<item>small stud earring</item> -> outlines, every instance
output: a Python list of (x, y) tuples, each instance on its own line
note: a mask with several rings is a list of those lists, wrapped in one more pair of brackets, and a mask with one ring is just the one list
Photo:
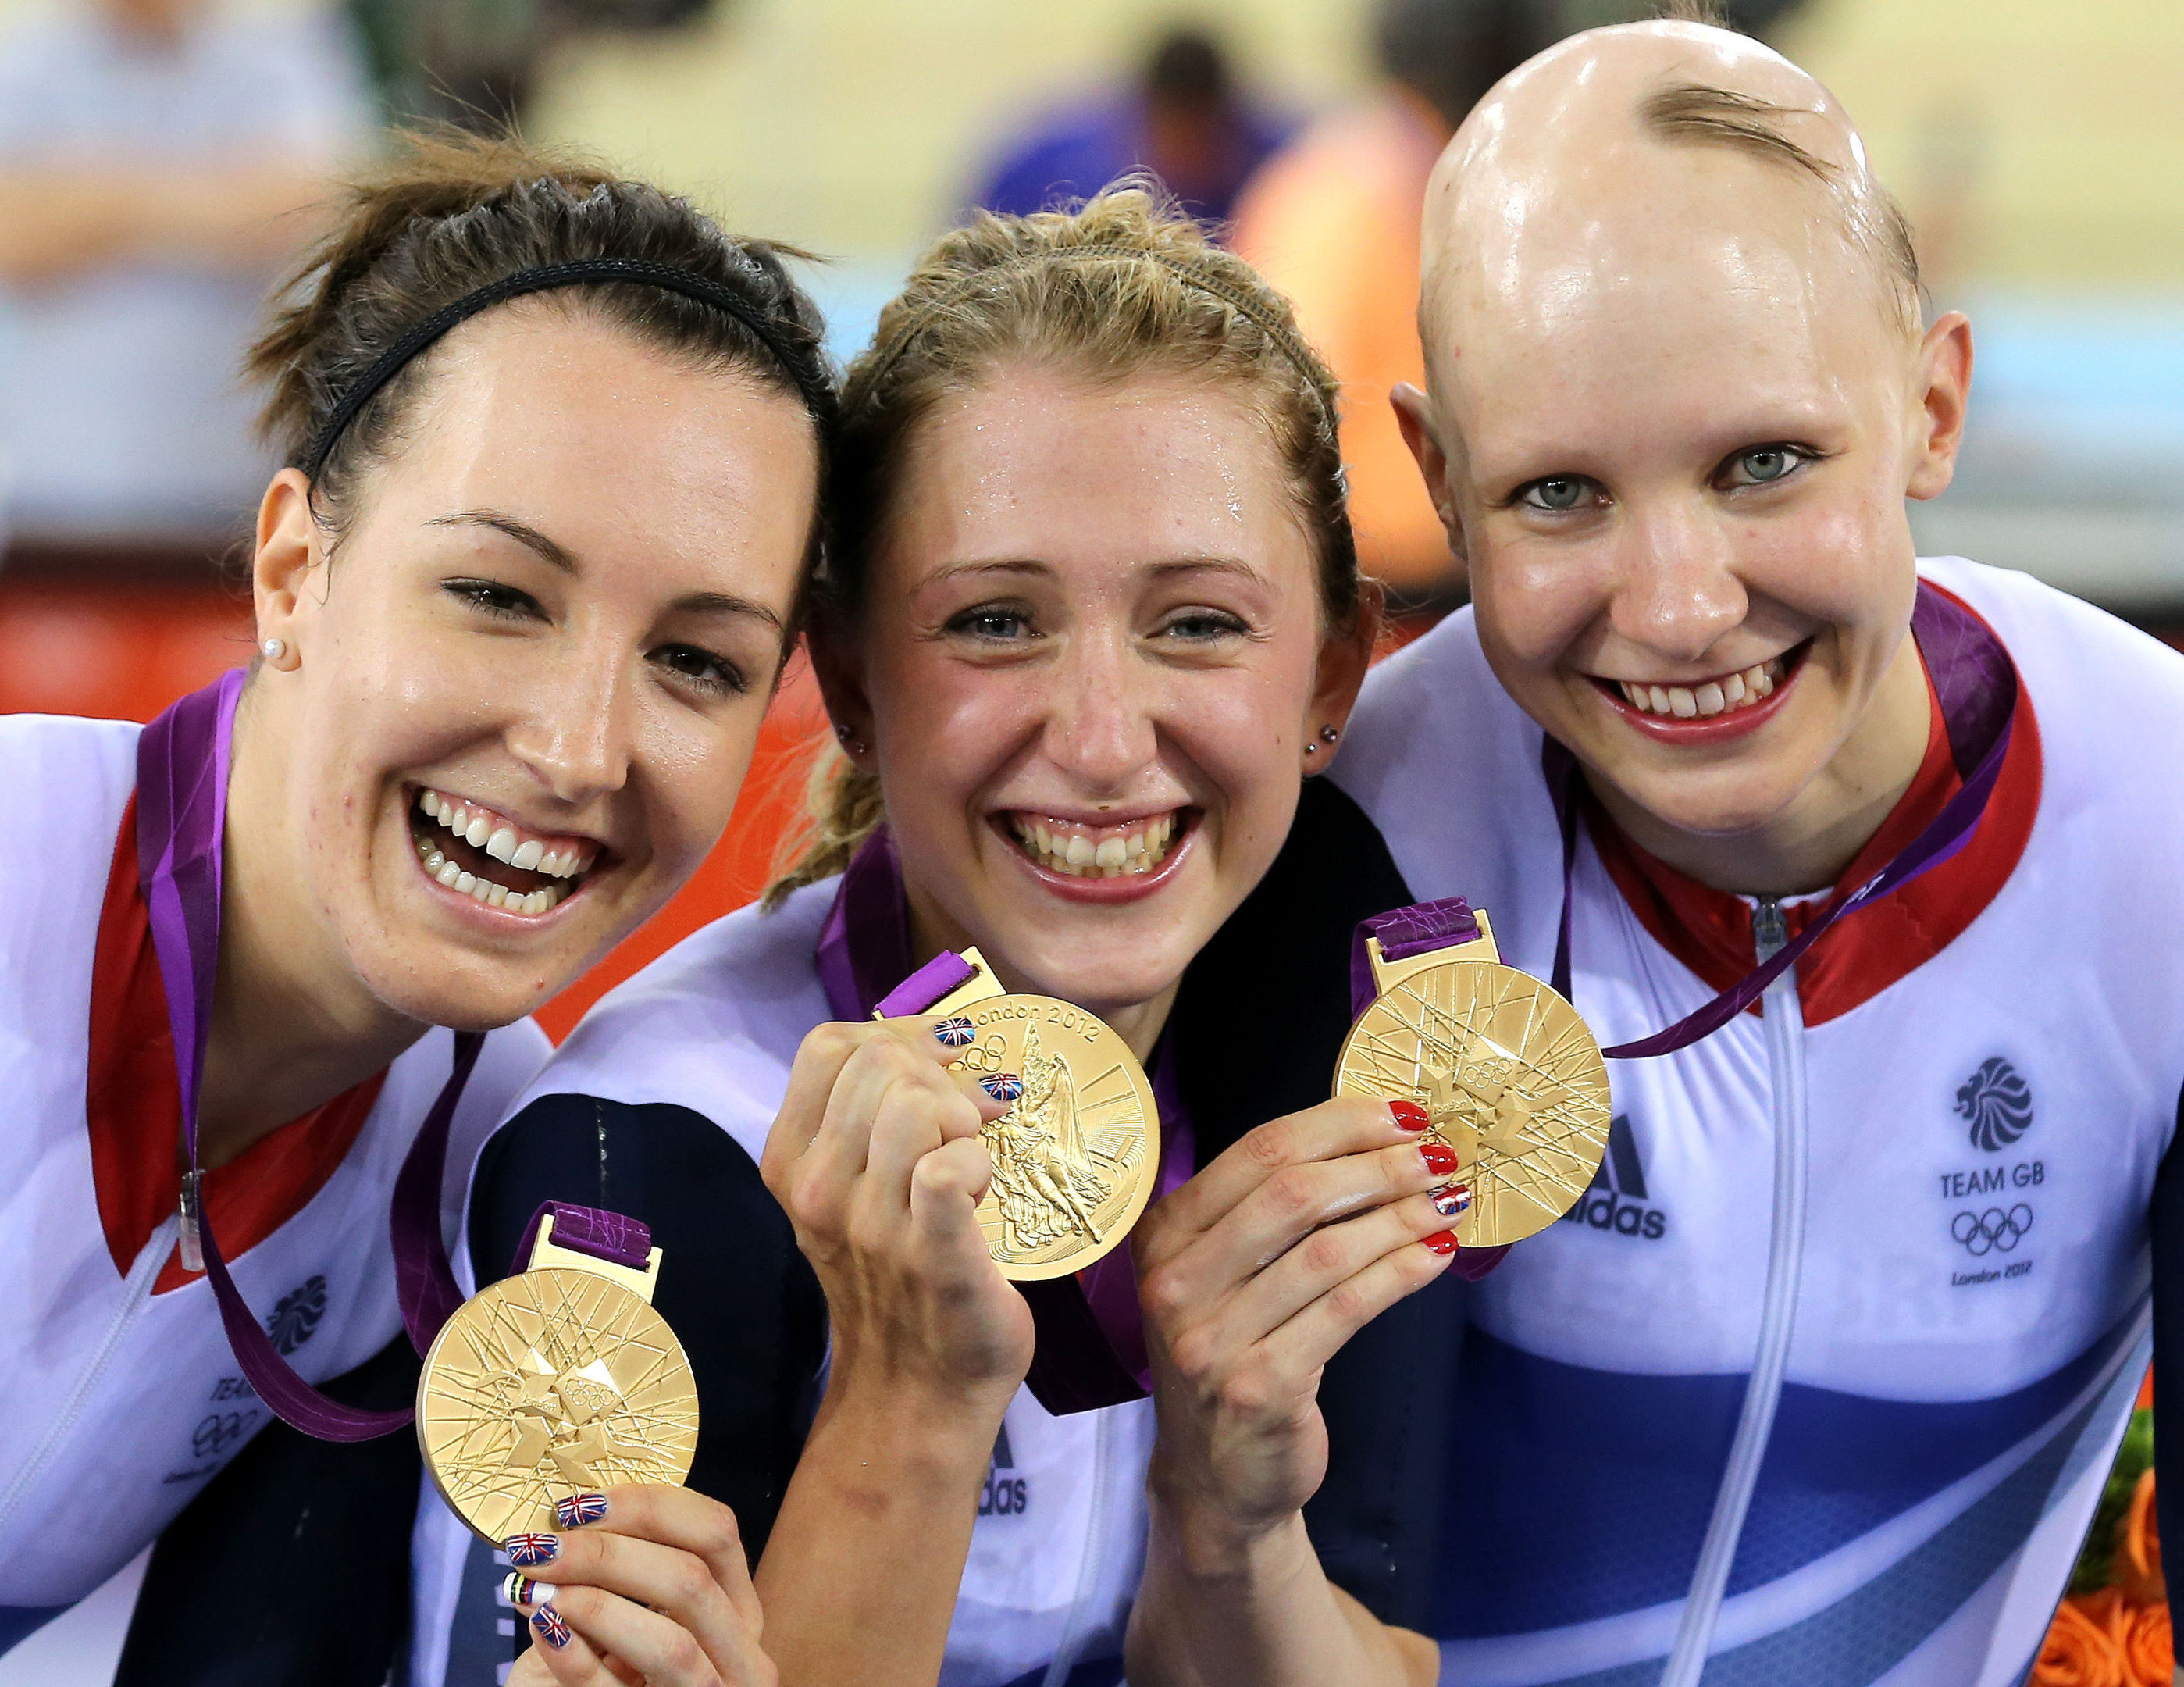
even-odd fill
[(1322, 741), (1331, 746), (1340, 738), (1340, 729), (1333, 725), (1329, 724), (1322, 726), (1319, 732), (1319, 737)]
[(850, 728), (845, 724), (838, 724), (835, 728), (835, 734), (843, 748), (853, 757), (864, 755), (866, 747), (863, 741), (854, 737)]
[(284, 640), (277, 638), (271, 638), (265, 640), (260, 647), (264, 657), (270, 662), (277, 662), (285, 653), (287, 647)]
[(1308, 757), (1318, 754), (1318, 746), (1314, 743), (1308, 742), (1304, 747), (1304, 754)]

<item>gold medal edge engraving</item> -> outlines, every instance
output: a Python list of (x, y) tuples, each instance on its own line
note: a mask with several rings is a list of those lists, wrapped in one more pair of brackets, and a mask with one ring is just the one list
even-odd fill
[[(619, 1280), (577, 1266), (542, 1265), (490, 1285), (459, 1308), (433, 1339), (420, 1374), (415, 1422), (423, 1461), (443, 1501), (471, 1531), (496, 1544), (510, 1533), (554, 1528), (552, 1499), (586, 1486), (611, 1485), (604, 1477), (581, 1484), (564, 1472), (539, 1474), (558, 1444), (590, 1476), (587, 1457), (605, 1457), (637, 1468), (614, 1474), (613, 1481), (682, 1483), (695, 1456), (699, 1418), (694, 1379), (678, 1338), (648, 1299)], [(507, 1468), (465, 1481), (455, 1449), (469, 1437), (526, 1416), (538, 1417), (540, 1453), (529, 1471), (510, 1476)], [(511, 1310), (539, 1319), (543, 1336), (560, 1312), (578, 1327), (591, 1356), (582, 1364), (554, 1366), (532, 1341), (521, 1355), (492, 1337)], [(493, 1349), (492, 1368), (504, 1372), (511, 1393), (496, 1405), (479, 1400), (480, 1386), (460, 1383), (450, 1344), (458, 1341)], [(627, 1392), (613, 1362), (633, 1348), (651, 1348), (659, 1379), (645, 1390)], [(614, 1444), (618, 1427), (627, 1445), (646, 1455), (641, 1463)], [(604, 1407), (596, 1390), (610, 1391), (616, 1406)], [(636, 1413), (636, 1427), (613, 1420)], [(634, 1327), (610, 1335), (616, 1324)]]
[[(1051, 1280), (1084, 1270), (1122, 1244), (1147, 1204), (1158, 1176), (1162, 1141), (1156, 1098), (1140, 1063), (1117, 1033), (1095, 1014), (1057, 997), (1010, 992), (963, 1003), (956, 1009), (982, 1027), (1002, 1022), (1027, 1026), (1029, 1041), (1041, 1026), (1089, 1026), (1097, 1055), (1125, 1078), (1143, 1148), (1136, 1161), (1123, 1170), (1129, 1181), (1126, 1197), (1107, 1216), (1095, 1242), (1044, 1258), (1004, 1258), (1004, 1186), (1012, 1179), (1028, 1181), (1025, 1166), (1001, 1149), (996, 1127), (1017, 1120), (1046, 1151), (1047, 1183), (1060, 1182), (1051, 1173), (1069, 1168), (1082, 1174), (1090, 1168), (1056, 1163), (1052, 1134), (1040, 1120), (1020, 1118), (1019, 1109), (1030, 1099), (1037, 1113), (1040, 1104), (1034, 1092), (1037, 1074), (1017, 1073), (1027, 1087), (1005, 1115), (982, 1132), (994, 1161), (994, 1182), (978, 1205), (980, 1221), (998, 1269), (1006, 1280), (1021, 1282)], [(1069, 1075), (1071, 1094), (1055, 1098), (1057, 1108), (1072, 1109), (1078, 1063), (1066, 1048), (1052, 1053), (1035, 1053), (1032, 1058), (1062, 1064)], [(987, 1048), (989, 1037), (981, 1037), (956, 1065), (977, 1071), (972, 1057)]]
[[(1462, 1247), (1500, 1247), (1540, 1233), (1579, 1203), (1605, 1156), (1611, 1102), (1604, 1058), (1581, 1014), (1547, 983), (1500, 962), (1458, 953), (1433, 965), (1407, 970), (1369, 1003), (1344, 1039), (1332, 1093), (1405, 1096), (1427, 1105), (1434, 1120), (1427, 1138), (1449, 1142), (1462, 1159), (1454, 1179), (1470, 1187), (1473, 1204), (1452, 1226)], [(1517, 1072), (1507, 1070), (1512, 1062), (1559, 1086), (1578, 1116), (1566, 1121), (1552, 1143), (1512, 1153), (1510, 1137), (1530, 1122)], [(1458, 992), (1467, 989), (1474, 1008), (1483, 1000), (1499, 1010), (1523, 997), (1542, 1007), (1530, 1047), (1507, 1048), (1490, 1040), (1450, 1010)], [(1398, 1026), (1415, 1042), (1413, 1083), (1398, 1086), (1358, 1070), (1373, 1063), (1361, 1046)], [(1444, 1071), (1416, 1057), (1431, 1045), (1422, 1021), (1436, 1012), (1462, 1039)], [(1571, 1069), (1551, 1075), (1541, 1072), (1538, 1061), (1574, 1032), (1584, 1040)], [(1549, 1146), (1571, 1164), (1567, 1171), (1550, 1170), (1538, 1162)], [(1412, 1025), (1393, 1003), (1405, 997), (1420, 1003), (1422, 1025)], [(1488, 1082), (1466, 1084), (1462, 1075), (1474, 1066), (1485, 1067)], [(1451, 1006), (1432, 1008), (1428, 992), (1445, 989)], [(1479, 1045), (1490, 1053), (1486, 1061), (1474, 1058)], [(1507, 1107), (1502, 1097), (1517, 1092)]]

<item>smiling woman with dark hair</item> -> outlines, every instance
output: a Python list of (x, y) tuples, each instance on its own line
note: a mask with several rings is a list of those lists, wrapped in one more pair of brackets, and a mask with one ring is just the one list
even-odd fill
[(660, 906), (710, 851), (727, 821), (798, 614), (834, 397), (813, 312), (767, 248), (737, 244), (680, 200), (585, 166), (489, 142), (422, 142), (354, 188), (252, 361), (274, 388), (266, 425), (288, 461), (264, 494), (252, 556), (257, 657), (150, 726), (27, 716), (0, 723), (0, 757), (19, 810), (0, 849), (13, 892), (0, 919), (0, 1083), (12, 1121), (0, 1149), (0, 1253), (14, 1288), (0, 1314), (16, 1429), (0, 1460), (0, 1646), (13, 1643), (125, 1564), (273, 1414), (328, 1440), (368, 1439), (407, 1422), (335, 1404), (310, 1385), (358, 1366), (403, 1328), (424, 1343), (455, 1297), (443, 1243), (441, 1162), (453, 1137), (457, 1170), (547, 1052), (526, 1016)]

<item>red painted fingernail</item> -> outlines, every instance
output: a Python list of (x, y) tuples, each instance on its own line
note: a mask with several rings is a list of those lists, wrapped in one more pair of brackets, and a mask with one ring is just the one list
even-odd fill
[(1457, 1154), (1445, 1143), (1435, 1140), (1419, 1144), (1418, 1152), (1428, 1170), (1435, 1176), (1445, 1176), (1457, 1170), (1459, 1163)]
[(1426, 1108), (1412, 1100), (1395, 1100), (1389, 1103), (1390, 1110), (1399, 1129), (1414, 1133), (1425, 1131), (1430, 1126), (1430, 1116)]
[(1457, 1240), (1451, 1232), (1444, 1231), (1423, 1237), (1424, 1243), (1435, 1253), (1445, 1257), (1453, 1254), (1458, 1248)]
[(1470, 1193), (1465, 1185), (1446, 1185), (1430, 1193), (1430, 1202), (1435, 1211), (1444, 1217), (1456, 1217), (1468, 1209), (1471, 1204)]

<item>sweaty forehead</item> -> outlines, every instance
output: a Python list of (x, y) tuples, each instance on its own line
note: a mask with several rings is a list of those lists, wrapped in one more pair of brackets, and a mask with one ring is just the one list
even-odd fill
[[(1504, 81), (1472, 115), (1440, 161), (1428, 198), (1421, 326), (1435, 379), (1455, 377), (1460, 360), (1501, 340), (1553, 334), (1573, 321), (1678, 303), (1688, 312), (1710, 288), (1728, 311), (1763, 292), (1786, 310), (1858, 308), (1877, 335), (1898, 323), (1901, 292), (1869, 237), (1885, 202), (1848, 120), (1819, 83), (1757, 42), (1705, 26), (1655, 24), (1588, 31), (1538, 57)], [(1769, 130), (1818, 162), (1825, 177), (1783, 152), (1707, 126), (1713, 112), (1674, 127), (1658, 120), (1663, 98), (1694, 87), (1754, 103)]]

